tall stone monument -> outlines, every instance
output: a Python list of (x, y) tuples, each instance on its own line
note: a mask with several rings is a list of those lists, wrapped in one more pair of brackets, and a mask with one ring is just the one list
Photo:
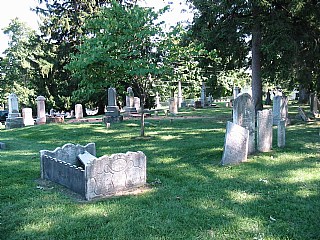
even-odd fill
[(19, 114), (18, 98), (15, 93), (11, 93), (8, 97), (8, 105), (9, 111), (8, 116), (6, 120), (5, 125), (6, 129), (17, 128), (23, 127), (24, 126), (23, 121), (23, 117), (22, 119), (20, 112)]
[(45, 97), (41, 96), (38, 96), (36, 100), (37, 102), (37, 118), (36, 123), (39, 124), (45, 124), (46, 122), (46, 118), (45, 103), (45, 99), (46, 101)]
[(272, 147), (273, 133), (272, 125), (273, 127), (273, 121), (272, 110), (270, 109), (265, 109), (267, 110), (258, 111), (257, 114), (257, 150), (260, 152), (267, 152), (271, 151)]
[(82, 104), (76, 104), (75, 107), (75, 118), (78, 119), (82, 119), (83, 117), (83, 109)]
[(119, 108), (116, 103), (117, 96), (116, 93), (116, 89), (114, 88), (110, 88), (108, 89), (107, 98), (108, 100), (107, 107), (104, 118), (103, 119), (104, 123), (110, 123), (119, 122), (123, 120), (123, 116), (120, 116), (120, 113)]
[(133, 91), (131, 87), (129, 87), (127, 88), (126, 103), (126, 107), (124, 108), (126, 115), (128, 115), (132, 114), (137, 113), (137, 111), (135, 107), (134, 106), (134, 95)]
[(278, 125), (280, 120), (285, 120), (286, 126), (289, 122), (288, 113), (288, 98), (285, 96), (275, 96), (273, 99), (273, 125)]
[(242, 93), (238, 95), (238, 97), (234, 100), (233, 105), (233, 123), (237, 124), (247, 129), (249, 133), (248, 154), (251, 154), (255, 152), (255, 108), (254, 106), (252, 97), (247, 93)]

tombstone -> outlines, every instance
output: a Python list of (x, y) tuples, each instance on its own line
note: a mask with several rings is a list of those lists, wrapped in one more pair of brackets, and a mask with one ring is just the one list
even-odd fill
[(240, 88), (237, 86), (236, 85), (233, 89), (233, 98), (235, 99), (240, 93)]
[(233, 102), (233, 122), (245, 128), (249, 131), (249, 142), (248, 153), (249, 155), (255, 152), (255, 108), (254, 106), (252, 97), (247, 93), (242, 93), (238, 95), (238, 96)]
[(8, 105), (9, 111), (7, 119), (6, 117), (5, 128), (8, 129), (15, 128), (19, 128), (24, 126), (23, 122), (23, 118), (21, 116), (19, 112), (18, 102), (18, 98), (15, 93), (11, 93), (8, 97)]
[(34, 125), (34, 120), (32, 116), (32, 108), (23, 108), (22, 111), (23, 120), (24, 126), (30, 126)]
[(204, 107), (205, 107), (206, 101), (206, 89), (205, 82), (202, 82), (201, 93), (201, 106)]
[(55, 110), (54, 109), (50, 109), (49, 114), (50, 116), (54, 116), (55, 114)]
[(117, 106), (116, 101), (117, 96), (116, 95), (116, 89), (114, 88), (110, 88), (112, 87), (108, 88), (107, 96), (108, 100), (107, 106), (112, 107)]
[(134, 106), (134, 95), (133, 91), (131, 87), (129, 87), (127, 88), (126, 103), (126, 107), (124, 108), (126, 115), (135, 114), (137, 113), (137, 111), (135, 107)]
[(0, 151), (2, 149), (6, 149), (6, 147), (5, 143), (1, 142), (0, 143)]
[(267, 152), (271, 151), (272, 147), (273, 131), (272, 127), (273, 125), (273, 120), (272, 111), (270, 108), (269, 110), (265, 109), (267, 110), (258, 111), (257, 114), (257, 150), (260, 152)]
[(228, 121), (227, 126), (224, 144), (224, 149), (222, 158), (221, 163), (223, 165), (232, 164), (236, 164), (247, 160), (248, 152), (249, 135), (249, 131), (247, 129), (236, 124)]
[(78, 119), (82, 119), (83, 117), (83, 109), (82, 104), (76, 104), (75, 107), (75, 118)]
[(265, 103), (267, 105), (271, 105), (271, 94), (269, 89), (268, 89), (266, 94), (266, 98)]
[(277, 144), (279, 148), (281, 148), (285, 146), (285, 142), (286, 134), (285, 132), (286, 128), (286, 121), (284, 120), (280, 120), (278, 124), (277, 135)]
[(140, 98), (136, 97), (134, 97), (134, 106), (138, 113), (142, 112), (141, 111), (141, 103)]
[(46, 119), (45, 104), (45, 99), (46, 101), (45, 97), (41, 96), (38, 96), (36, 100), (37, 102), (37, 116), (36, 123), (39, 124), (44, 124), (46, 123)]
[(176, 97), (173, 97), (169, 99), (169, 111), (171, 114), (176, 115), (178, 112), (178, 102)]
[(315, 116), (317, 116), (319, 112), (318, 105), (318, 99), (316, 93), (312, 93), (311, 95), (310, 93), (310, 112)]
[(181, 108), (182, 106), (183, 98), (182, 94), (182, 90), (181, 81), (178, 81), (178, 98), (177, 105), (178, 103), (178, 108)]
[(75, 117), (75, 113), (74, 110), (71, 110), (70, 113), (70, 118), (74, 118)]
[(156, 93), (156, 106), (157, 110), (159, 108), (161, 108), (160, 99), (159, 93), (157, 91)]
[(309, 117), (307, 115), (304, 110), (300, 107), (298, 107), (298, 111), (299, 115), (303, 121), (307, 122), (310, 121)]
[(284, 120), (286, 121), (286, 125), (289, 121), (288, 116), (288, 98), (284, 96), (275, 96), (273, 99), (273, 125), (278, 125), (280, 120)]
[(116, 89), (114, 88), (109, 88), (108, 91), (107, 95), (108, 97), (108, 104), (106, 110), (105, 115), (103, 118), (103, 122), (107, 125), (111, 123), (119, 122), (123, 120), (123, 116), (120, 116), (120, 112), (119, 108), (116, 104), (117, 95), (116, 94)]

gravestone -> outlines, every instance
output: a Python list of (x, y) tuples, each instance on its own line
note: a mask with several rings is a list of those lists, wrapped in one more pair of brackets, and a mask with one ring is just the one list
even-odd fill
[(8, 97), (8, 105), (9, 111), (8, 116), (5, 123), (5, 127), (6, 129), (19, 128), (24, 126), (23, 121), (23, 119), (20, 114), (19, 112), (18, 99), (18, 98), (15, 93), (11, 93)]
[(240, 93), (240, 88), (237, 86), (236, 85), (233, 89), (233, 98), (235, 99)]
[(181, 108), (183, 100), (182, 91), (181, 81), (178, 81), (178, 98), (177, 100), (178, 108)]
[(252, 97), (247, 93), (242, 93), (238, 95), (238, 96), (233, 102), (233, 123), (237, 124), (245, 128), (249, 131), (249, 135), (248, 152), (249, 155), (255, 152), (255, 110)]
[(123, 120), (123, 116), (120, 116), (120, 113), (119, 108), (116, 104), (116, 99), (117, 97), (115, 88), (109, 88), (107, 93), (108, 99), (107, 111), (105, 112), (105, 116), (103, 119), (103, 120), (105, 124), (109, 123), (119, 122)]
[(137, 112), (140, 113), (141, 111), (141, 105), (140, 98), (138, 97), (134, 97), (134, 106)]
[(267, 110), (258, 111), (257, 114), (257, 150), (260, 152), (267, 152), (271, 151), (272, 147), (273, 131), (272, 127), (273, 125), (273, 120), (272, 111), (270, 108), (269, 110), (265, 109)]
[(41, 96), (38, 96), (36, 100), (37, 102), (37, 118), (36, 123), (39, 124), (44, 124), (46, 123), (46, 119), (45, 104), (45, 99), (46, 101), (45, 97)]
[(133, 91), (131, 87), (129, 87), (127, 88), (126, 103), (126, 107), (124, 108), (126, 115), (134, 114), (138, 112), (137, 111), (135, 107), (134, 106), (134, 95)]
[(1, 142), (0, 143), (0, 151), (2, 149), (6, 149), (6, 147), (5, 143)]
[(178, 105), (177, 98), (175, 97), (173, 97), (169, 99), (169, 112), (174, 115), (176, 115), (178, 112)]
[(32, 108), (23, 108), (22, 111), (23, 120), (24, 126), (30, 126), (34, 125), (34, 120), (32, 116)]
[(317, 116), (319, 112), (318, 105), (318, 100), (317, 95), (316, 93), (312, 93), (311, 95), (310, 93), (310, 112), (315, 116)]
[(206, 101), (206, 89), (205, 82), (202, 82), (201, 93), (201, 106), (204, 107), (205, 107)]
[(281, 120), (285, 120), (286, 124), (289, 122), (288, 115), (288, 98), (285, 96), (275, 96), (273, 99), (273, 125), (278, 125), (279, 121)]
[(247, 160), (248, 152), (249, 135), (249, 131), (245, 128), (233, 123), (228, 121), (227, 126), (224, 145), (224, 149), (222, 158), (221, 163), (223, 165), (232, 164), (236, 164)]
[(304, 110), (300, 107), (298, 107), (298, 111), (299, 115), (303, 121), (307, 122), (310, 121), (309, 117), (307, 115)]
[(156, 93), (156, 106), (157, 110), (159, 108), (161, 108), (160, 99), (159, 93), (157, 91)]
[(76, 104), (75, 107), (75, 118), (78, 119), (82, 119), (83, 117), (83, 109), (82, 104)]
[(269, 88), (267, 91), (265, 103), (267, 105), (271, 105), (271, 94)]
[(285, 120), (280, 120), (278, 124), (277, 135), (277, 144), (279, 148), (285, 147), (285, 142), (286, 134), (285, 130), (286, 130)]

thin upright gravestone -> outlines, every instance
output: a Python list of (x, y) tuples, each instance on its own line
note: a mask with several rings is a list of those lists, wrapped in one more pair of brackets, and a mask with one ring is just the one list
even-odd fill
[(36, 100), (37, 102), (37, 121), (36, 119), (37, 124), (44, 124), (46, 123), (46, 119), (45, 104), (45, 99), (46, 101), (45, 97), (41, 96), (38, 96)]
[(310, 112), (315, 116), (317, 116), (319, 112), (318, 105), (318, 100), (317, 95), (316, 93), (312, 93), (311, 95), (310, 93)]
[(131, 87), (129, 87), (127, 88), (126, 103), (126, 107), (124, 108), (126, 115), (129, 115), (133, 113), (137, 113), (137, 111), (135, 107), (134, 106), (134, 93)]
[(234, 100), (233, 107), (233, 123), (237, 124), (245, 128), (249, 131), (249, 135), (248, 152), (249, 155), (255, 152), (255, 110), (252, 97), (247, 93), (243, 93), (238, 95), (238, 97)]
[(176, 97), (173, 97), (169, 99), (169, 112), (174, 115), (176, 115), (178, 112), (178, 101)]
[(120, 114), (119, 108), (116, 104), (116, 99), (117, 97), (115, 88), (109, 88), (108, 91), (108, 100), (107, 111), (105, 112), (105, 116), (103, 119), (103, 120), (105, 124), (109, 123), (119, 122), (123, 120), (123, 118)]
[(285, 120), (281, 120), (280, 122), (279, 120), (277, 132), (278, 133), (277, 136), (277, 144), (279, 148), (285, 147), (285, 141), (286, 135), (285, 133), (286, 129)]
[(23, 121), (25, 126), (30, 126), (34, 125), (34, 120), (32, 116), (32, 108), (23, 108), (22, 111)]
[(75, 118), (78, 119), (82, 119), (83, 117), (83, 109), (82, 104), (76, 104), (75, 107)]
[(248, 147), (249, 131), (245, 128), (233, 123), (228, 121), (227, 126), (224, 145), (224, 149), (222, 158), (221, 163), (223, 165), (232, 164), (236, 164), (247, 160), (248, 152)]
[(17, 128), (23, 127), (24, 126), (23, 122), (23, 118), (21, 116), (19, 112), (18, 102), (18, 98), (15, 93), (11, 93), (8, 97), (8, 101), (9, 111), (8, 116), (6, 120), (5, 125), (6, 129)]
[(271, 151), (272, 147), (273, 131), (272, 127), (273, 125), (273, 120), (272, 111), (270, 108), (269, 110), (265, 109), (267, 110), (258, 111), (257, 114), (257, 150), (260, 152), (267, 152)]
[(280, 120), (285, 120), (286, 125), (289, 121), (288, 116), (288, 98), (284, 96), (275, 96), (273, 99), (273, 125), (278, 125)]

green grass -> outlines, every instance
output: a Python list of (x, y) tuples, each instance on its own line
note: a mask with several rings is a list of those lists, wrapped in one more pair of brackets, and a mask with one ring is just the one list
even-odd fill
[[(231, 109), (219, 108), (190, 110), (184, 108), (177, 117), (169, 117), (159, 120), (147, 119), (146, 133), (151, 139), (136, 139), (140, 132), (138, 120), (131, 120), (118, 124), (114, 124), (108, 129), (101, 123), (87, 124), (51, 124), (0, 131), (0, 141), (5, 142), (8, 148), (0, 152), (0, 239), (128, 239), (319, 239), (320, 195), (320, 145), (319, 126), (316, 121), (308, 124), (296, 120), (287, 129), (286, 147), (282, 149), (277, 148), (275, 134), (273, 152), (261, 153), (250, 157), (247, 162), (239, 165), (223, 167), (220, 164), (223, 149), (226, 121), (231, 119)], [(147, 180), (151, 188), (143, 194), (110, 198), (91, 202), (82, 201), (64, 188), (55, 184), (40, 184), (39, 150), (44, 149), (52, 150), (68, 142), (80, 144), (95, 142), (98, 156), (127, 151), (143, 151), (147, 157)], [(205, 118), (186, 119), (182, 116), (201, 116)], [(294, 118), (295, 110), (292, 106), (291, 114)]]

